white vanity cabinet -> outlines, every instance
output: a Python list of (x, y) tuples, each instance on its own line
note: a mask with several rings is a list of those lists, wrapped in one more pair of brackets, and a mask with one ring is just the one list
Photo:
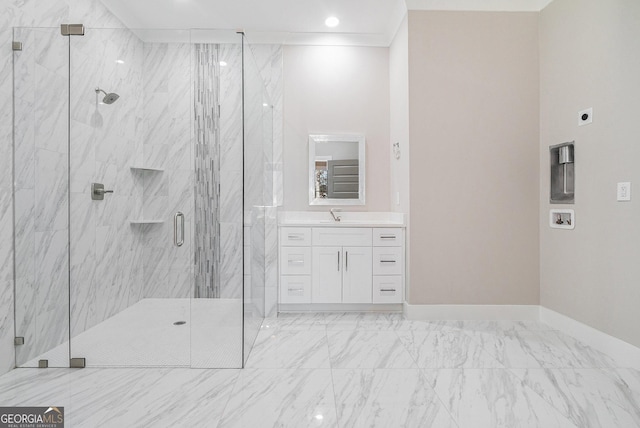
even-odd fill
[(280, 247), (279, 257), (280, 277), (280, 281), (279, 298), (281, 303), (289, 303), (302, 304), (311, 303), (311, 228), (281, 228), (279, 237)]
[(281, 227), (279, 236), (280, 240), (279, 252), (280, 262), (280, 286), (279, 295), (281, 304), (310, 304), (314, 305), (351, 304), (395, 304), (403, 302), (404, 276), (404, 228), (342, 227)]
[(384, 303), (389, 304), (398, 303), (402, 303), (403, 298), (404, 252), (404, 234), (402, 229), (396, 228), (375, 228), (373, 231), (373, 303)]
[(371, 247), (313, 247), (312, 270), (312, 303), (372, 303), (372, 252)]

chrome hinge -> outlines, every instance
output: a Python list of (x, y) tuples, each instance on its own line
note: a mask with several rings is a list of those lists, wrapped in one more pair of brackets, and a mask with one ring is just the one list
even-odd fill
[(23, 46), (22, 42), (17, 41), (13, 41), (12, 44), (12, 50), (15, 51), (22, 51), (23, 47)]
[(84, 358), (71, 358), (70, 361), (70, 368), (85, 368), (86, 366), (86, 359)]
[(62, 24), (61, 27), (61, 34), (64, 36), (68, 36), (75, 35), (84, 36), (85, 32), (85, 28), (83, 24)]
[(17, 346), (24, 345), (25, 341), (24, 337), (14, 337), (14, 345)]

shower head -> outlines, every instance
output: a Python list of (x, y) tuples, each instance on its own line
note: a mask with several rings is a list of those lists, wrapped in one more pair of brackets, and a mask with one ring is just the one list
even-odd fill
[(100, 93), (101, 92), (105, 95), (102, 101), (105, 104), (113, 104), (119, 97), (119, 95), (115, 93), (108, 93), (100, 88), (96, 88), (95, 90), (96, 94)]

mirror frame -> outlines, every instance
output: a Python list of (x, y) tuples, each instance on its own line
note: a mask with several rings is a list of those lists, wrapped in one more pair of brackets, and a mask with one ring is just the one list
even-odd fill
[[(365, 136), (360, 134), (309, 134), (309, 141), (309, 205), (365, 205), (365, 183), (366, 171), (365, 167), (366, 163), (365, 154)], [(315, 198), (315, 162), (316, 144), (326, 142), (358, 142), (358, 177), (359, 181), (358, 198), (345, 199), (329, 198)]]

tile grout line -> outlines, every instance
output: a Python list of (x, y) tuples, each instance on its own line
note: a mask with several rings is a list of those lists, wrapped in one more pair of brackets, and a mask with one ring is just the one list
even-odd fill
[(336, 419), (336, 424), (337, 428), (340, 428), (341, 424), (338, 413), (338, 404), (335, 385), (334, 378), (334, 370), (331, 353), (331, 349), (329, 345), (329, 341), (327, 324), (325, 315), (323, 313), (323, 321), (325, 321), (324, 326), (325, 339), (327, 344), (327, 348), (329, 359), (329, 367), (331, 378), (331, 382), (333, 394), (334, 411)]
[[(433, 393), (438, 400), (440, 404), (450, 417), (451, 421), (459, 428), (458, 421), (453, 416), (439, 395), (435, 390), (434, 386), (429, 382), (429, 378), (426, 376), (425, 369), (421, 368), (417, 360), (413, 356), (410, 351), (400, 337), (400, 336), (396, 330), (393, 331), (405, 350), (413, 360), (419, 373), (423, 377)], [(413, 331), (410, 330), (407, 332), (412, 335)]]

